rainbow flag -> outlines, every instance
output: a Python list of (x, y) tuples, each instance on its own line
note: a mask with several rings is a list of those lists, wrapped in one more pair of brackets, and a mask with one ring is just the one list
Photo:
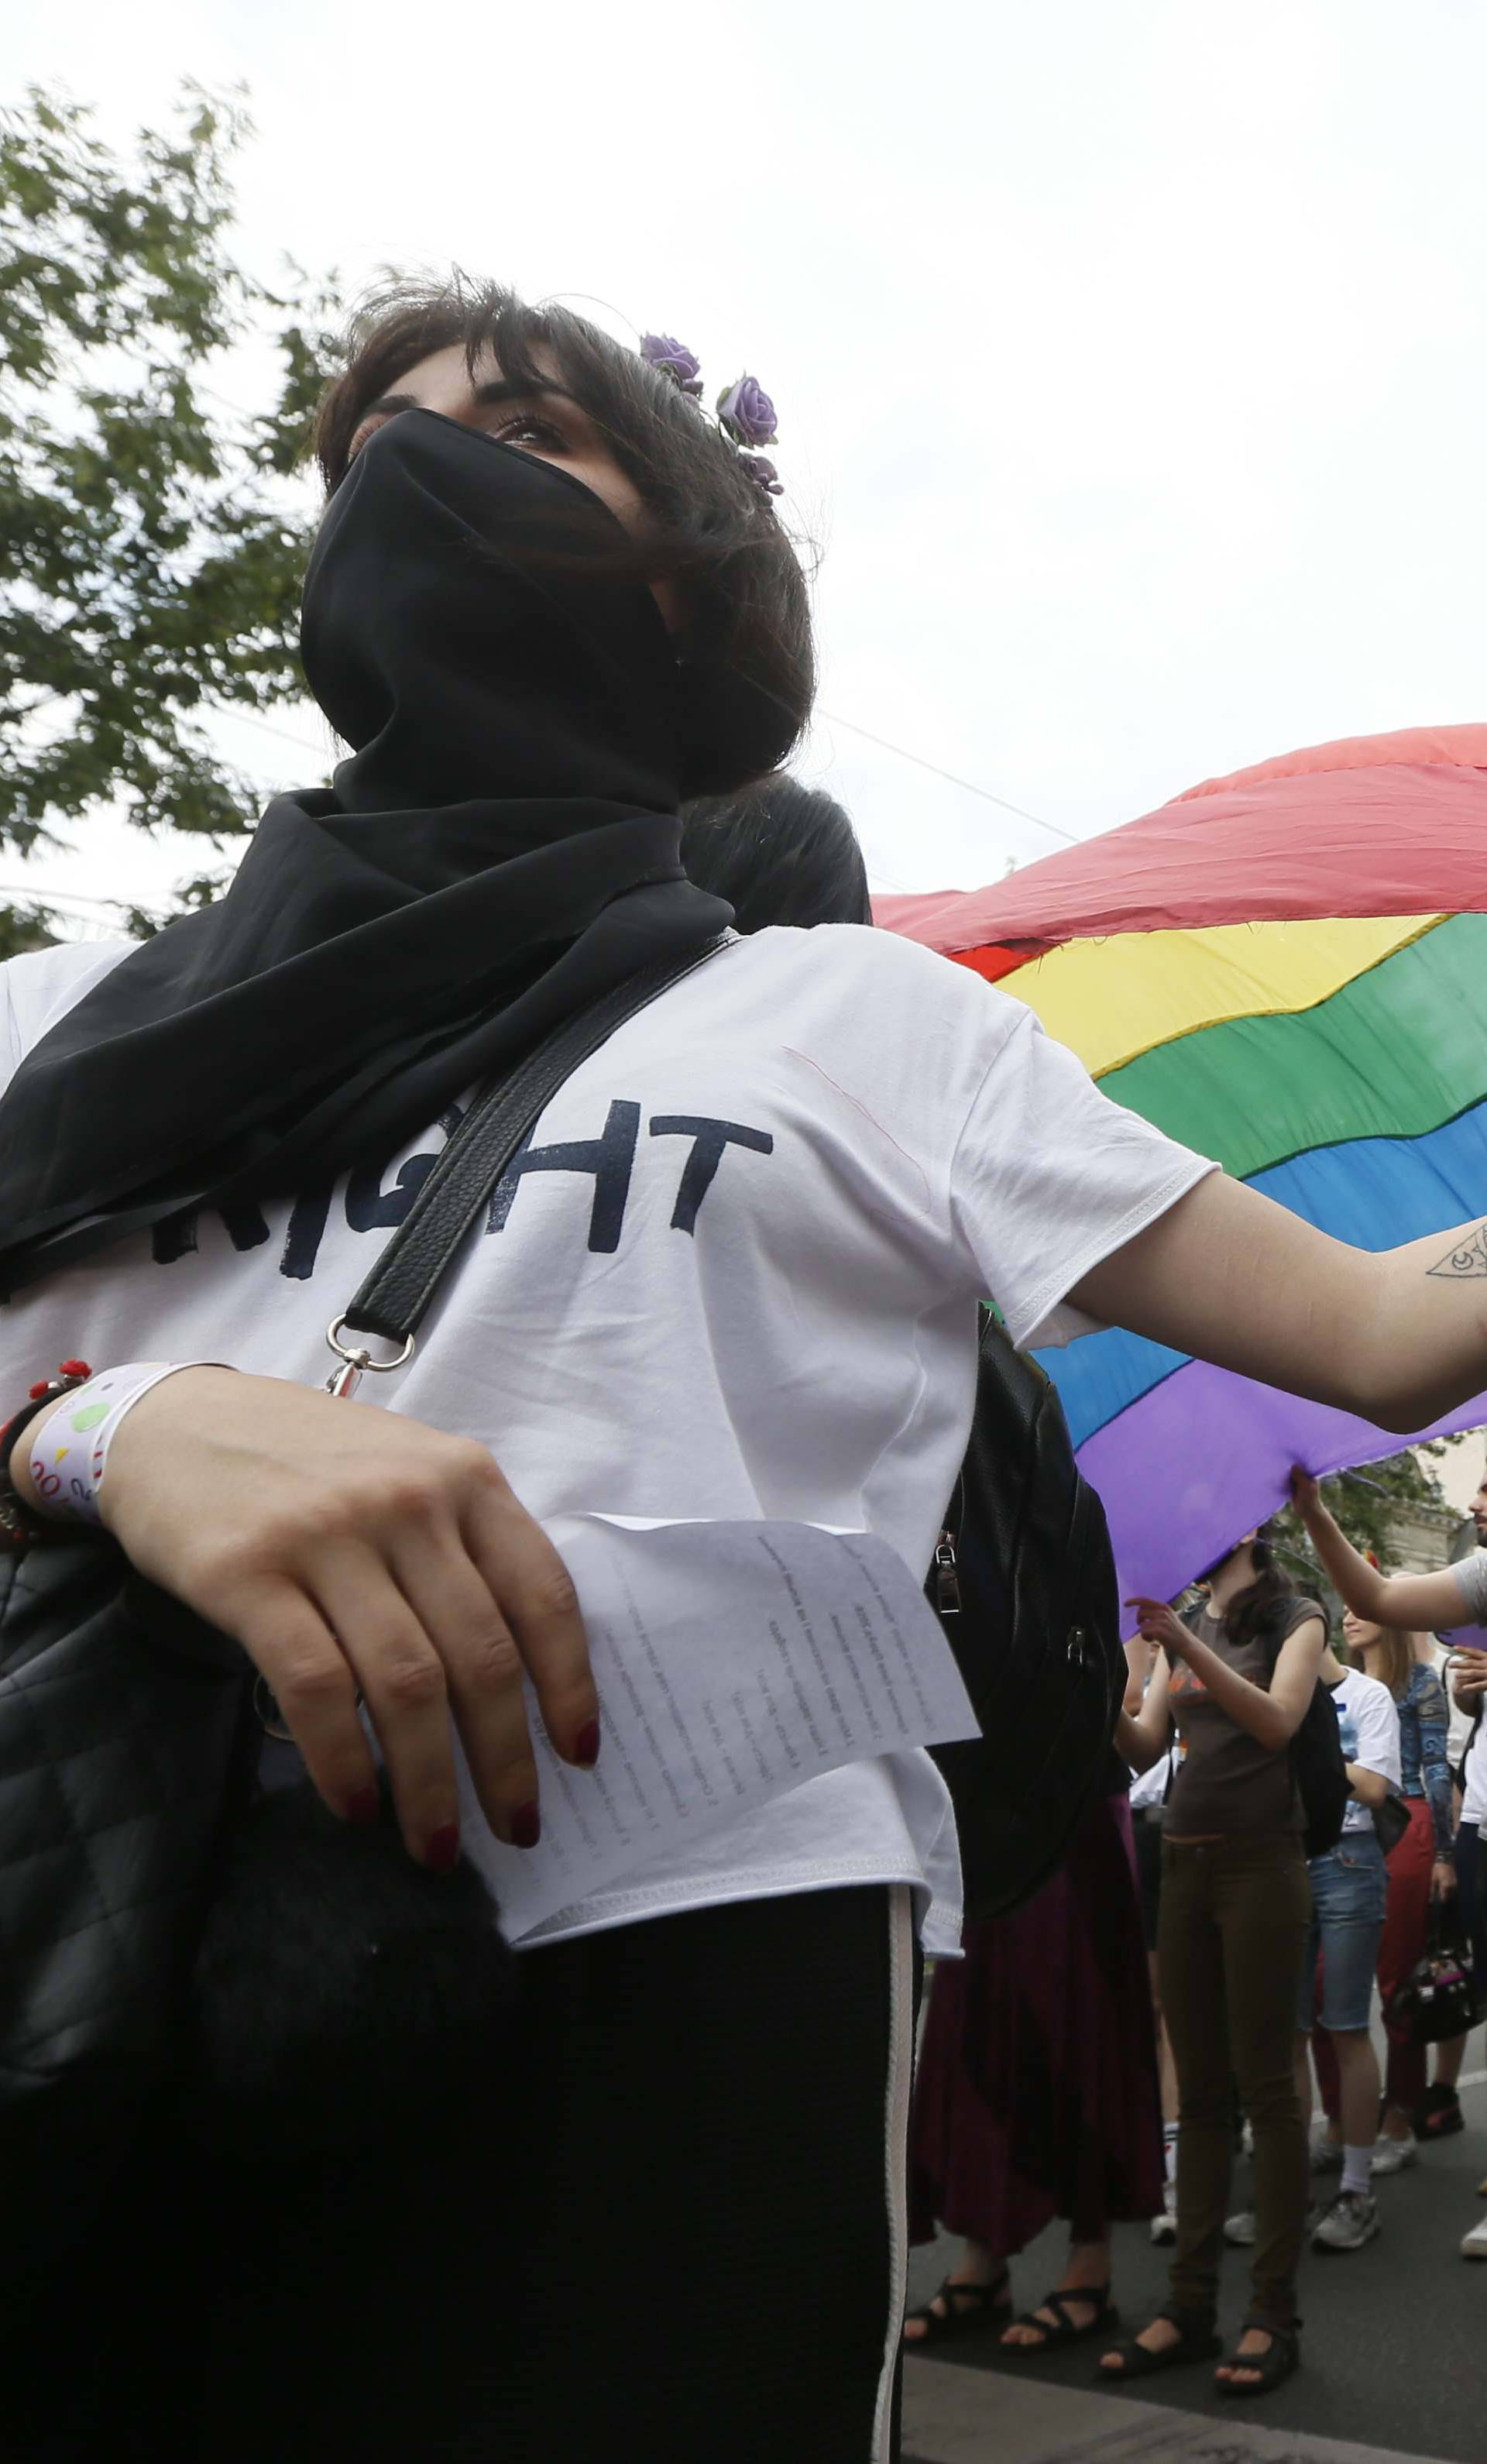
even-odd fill
[[(969, 966), (1033, 1008), (1049, 1031), (1078, 1053), (1109, 1094), (1329, 1233), (1367, 1248), (1386, 1248), (1487, 1215), (1487, 724), (1358, 738), (1306, 750), (1199, 786), (1149, 815), (1045, 860), (983, 891), (881, 898), (875, 918)], [(1108, 1330), (1039, 1355), (1060, 1389), (1082, 1470), (1105, 1501), (1123, 1588), (1169, 1597), (1282, 1501), (1293, 1461), (1322, 1475), (1395, 1451), (1406, 1440), (1124, 1332)], [(1487, 1423), (1486, 1394), (1416, 1438)]]

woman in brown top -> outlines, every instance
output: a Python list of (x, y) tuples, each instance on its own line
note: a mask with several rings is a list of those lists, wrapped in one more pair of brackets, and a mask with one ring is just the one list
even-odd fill
[(1169, 2305), (1148, 2326), (1104, 2356), (1107, 2375), (1132, 2377), (1219, 2353), (1214, 2320), (1232, 2162), (1233, 2098), (1236, 2086), (1254, 2130), (1256, 2235), (1249, 2312), (1234, 2356), (1215, 2374), (1220, 2390), (1237, 2396), (1264, 2393), (1291, 2372), (1299, 2358), (1294, 2281), (1304, 2231), (1309, 2184), (1308, 2150), (1293, 2068), (1295, 2004), (1310, 1910), (1302, 1810), (1288, 1749), (1311, 1701), (1326, 1635), (1323, 1613), (1315, 1601), (1297, 1595), (1263, 1535), (1252, 1533), (1210, 1573), (1208, 1601), (1188, 1625), (1160, 1601), (1138, 1600), (1143, 1636), (1164, 1646), (1138, 1719), (1123, 1714), (1116, 1745), (1132, 1766), (1147, 1769), (1166, 1750), (1174, 1723), (1185, 1750), (1172, 1786), (1164, 1834), (1159, 1960), (1163, 2001), (1178, 2077), (1177, 2237)]

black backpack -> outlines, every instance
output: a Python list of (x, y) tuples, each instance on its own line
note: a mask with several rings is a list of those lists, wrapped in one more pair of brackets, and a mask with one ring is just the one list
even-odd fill
[(1013, 1346), (999, 1323), (988, 1315), (981, 1333), (975, 1408), (970, 1445), (947, 1512), (926, 1589), (954, 1655), (983, 1734), (930, 1749), (951, 1794), (959, 1836), (968, 1920), (1006, 1914), (1031, 1897), (1061, 1859), (1090, 1797), (1124, 1775), (1111, 1754), (1111, 1739), (1126, 1679), (1112, 1553), (1101, 1500), (1080, 1475), (1057, 1390), (1037, 1363)]
[[(1291, 1741), (1289, 1752), (1301, 1801), (1305, 1825), (1303, 1848), (1308, 1859), (1323, 1855), (1336, 1846), (1343, 1834), (1345, 1812), (1350, 1796), (1336, 1705), (1330, 1688), (1319, 1678), (1301, 1724)], [(1272, 1678), (1284, 1638), (1278, 1638), (1269, 1651)]]

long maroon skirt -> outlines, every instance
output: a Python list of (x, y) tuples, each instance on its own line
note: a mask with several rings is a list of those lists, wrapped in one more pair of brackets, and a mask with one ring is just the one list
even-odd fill
[(1148, 2218), (1162, 2208), (1164, 2167), (1157, 2057), (1127, 1799), (1118, 1794), (1092, 1802), (1062, 1868), (1015, 1915), (967, 1927), (963, 1960), (940, 1963), (933, 1979), (916, 2083), (910, 2132), (909, 2223), (915, 2242), (931, 2239), (936, 2222), (1006, 2256), (1019, 2251), (1058, 2216), (1091, 2235), (1105, 2223)]

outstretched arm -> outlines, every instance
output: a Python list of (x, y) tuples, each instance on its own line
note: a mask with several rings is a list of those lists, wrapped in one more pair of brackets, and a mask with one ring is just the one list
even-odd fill
[(1487, 1387), (1487, 1223), (1470, 1225), (1382, 1253), (1366, 1252), (1328, 1237), (1257, 1191), (1215, 1172), (1203, 1179), (1163, 1216), (1084, 1276), (1068, 1297), (1092, 1315), (1272, 1385), (1353, 1413), (1393, 1432), (1421, 1429)]
[(1461, 1586), (1451, 1567), (1429, 1573), (1385, 1575), (1351, 1545), (1323, 1503), (1317, 1481), (1298, 1468), (1292, 1474), (1292, 1497), (1323, 1568), (1345, 1607), (1370, 1622), (1410, 1632), (1426, 1633), (1462, 1623), (1468, 1614)]

